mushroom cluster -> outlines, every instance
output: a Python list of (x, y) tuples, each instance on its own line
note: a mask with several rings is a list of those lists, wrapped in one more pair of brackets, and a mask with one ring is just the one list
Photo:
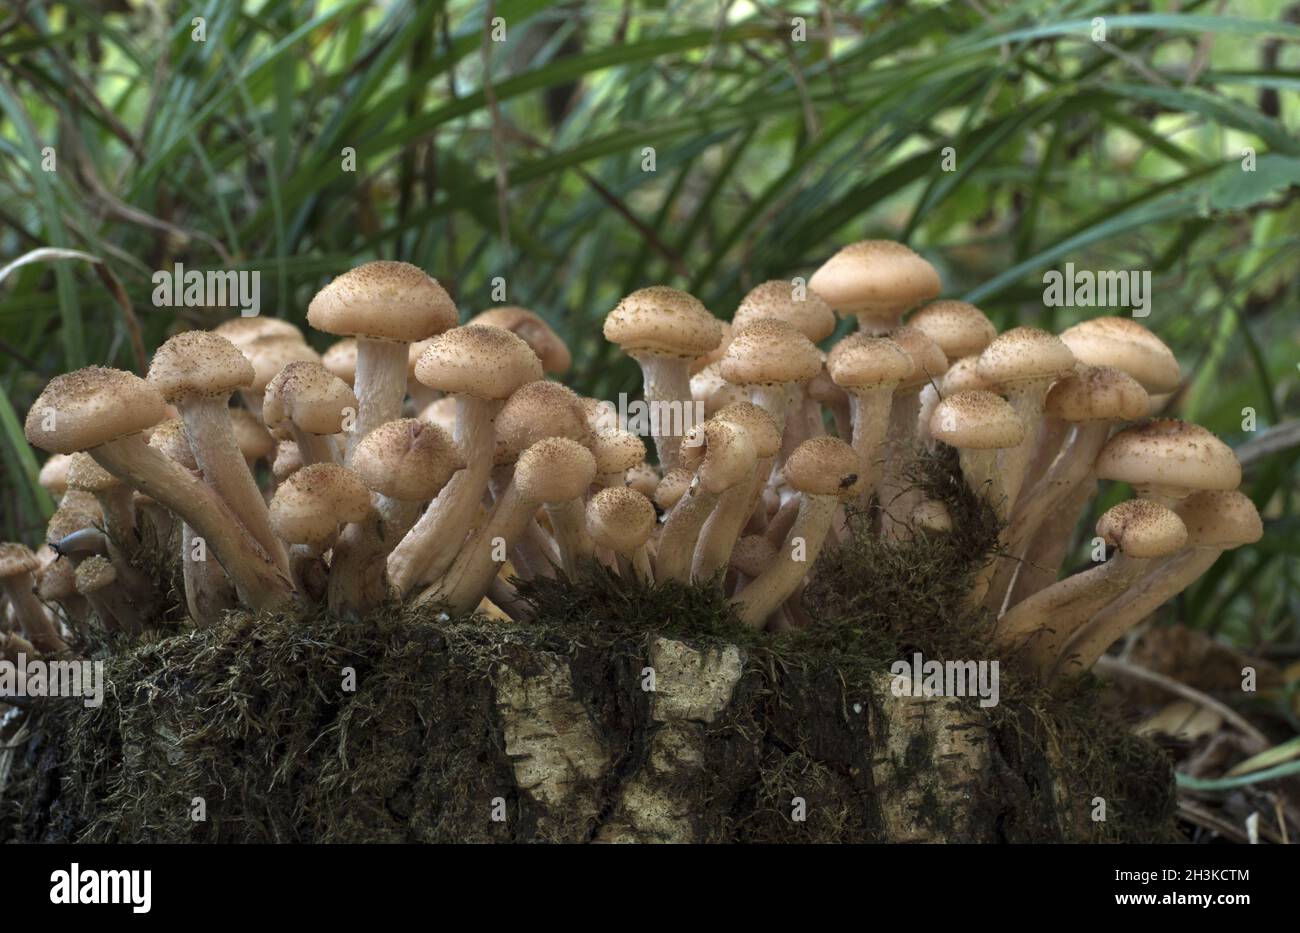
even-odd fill
[[(131, 634), (149, 626), (163, 599), (142, 566), (149, 541), (174, 549), (183, 567), (185, 605), (194, 626), (214, 625), (229, 609), (275, 610), (318, 604), (355, 619), (391, 600), (461, 615), (484, 609), (525, 622), (534, 610), (515, 587), (519, 580), (604, 574), (633, 588), (668, 583), (720, 588), (744, 625), (772, 630), (815, 625), (800, 601), (823, 548), (866, 534), (889, 546), (952, 530), (952, 517), (913, 481), (917, 460), (948, 446), (961, 481), (1000, 521), (1000, 546), (970, 587), (970, 603), (988, 609), (989, 639), (1050, 682), (1079, 675), (1132, 626), (1203, 573), (1221, 551), (1259, 539), (1260, 516), (1239, 491), (1240, 467), (1230, 449), (1200, 426), (1150, 415), (1179, 383), (1178, 363), (1161, 341), (1133, 320), (1103, 316), (1056, 335), (1027, 326), (999, 333), (971, 303), (939, 299), (940, 276), (924, 258), (897, 242), (867, 241), (842, 248), (808, 280), (766, 282), (749, 292), (727, 325), (686, 292), (658, 285), (628, 294), (605, 318), (604, 335), (640, 365), (650, 419), (641, 426), (618, 423), (617, 406), (581, 396), (552, 378), (569, 368), (570, 350), (540, 317), (518, 306), (491, 309), (461, 325), (454, 301), (437, 281), (409, 263), (371, 261), (338, 277), (316, 294), (306, 313), (312, 327), (341, 339), (321, 356), (286, 322), (249, 317), (173, 336), (157, 350), (146, 377), (94, 366), (53, 378), (27, 414), (28, 441), (50, 454), (40, 481), (60, 502), (39, 553), (14, 543), (0, 546), (0, 581), (7, 599), (6, 650), (67, 651), (78, 625)], [(1073, 531), (1102, 480), (1127, 483), (1137, 496), (1102, 514), (1095, 532), (1114, 554), (1087, 571), (1057, 580)], [(838, 316), (856, 319), (856, 328), (828, 347)]]

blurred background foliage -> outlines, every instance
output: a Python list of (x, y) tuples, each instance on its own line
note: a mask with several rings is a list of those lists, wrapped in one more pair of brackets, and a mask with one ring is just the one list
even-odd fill
[[(39, 457), (23, 442), (20, 421), (36, 393), (53, 374), (92, 362), (138, 370), (141, 356), (173, 331), (222, 321), (231, 310), (154, 308), (150, 274), (180, 261), (190, 268), (259, 270), (263, 311), (302, 324), (310, 295), (334, 274), (370, 258), (407, 259), (448, 286), (466, 316), (491, 305), (493, 277), (504, 278), (507, 300), (544, 313), (575, 350), (574, 387), (605, 399), (638, 389), (638, 371), (602, 341), (599, 323), (624, 292), (656, 282), (690, 289), (724, 319), (749, 287), (770, 278), (807, 275), (842, 243), (873, 236), (906, 240), (940, 268), (948, 295), (976, 301), (998, 324), (1060, 328), (1111, 309), (1044, 309), (1042, 273), (1055, 268), (1151, 270), (1156, 296), (1146, 324), (1176, 350), (1187, 379), (1166, 410), (1205, 424), (1243, 451), (1248, 492), (1268, 519), (1264, 541), (1223, 558), (1173, 611), (1248, 647), (1296, 648), (1298, 586), (1295, 417), (1298, 382), (1297, 246), (1300, 242), (1300, 5), (1253, 0), (1134, 3), (864, 2), (381, 2), (364, 0), (168, 3), (137, 0), (15, 1), (0, 11), (0, 266), (41, 246), (80, 250), (98, 259), (36, 262), (14, 269), (0, 286), (1, 535), (35, 541), (51, 504), (34, 481)], [(1094, 16), (1105, 17), (1106, 42), (1093, 42)], [(505, 42), (489, 41), (493, 17), (501, 17)], [(940, 168), (946, 146), (955, 150), (955, 171)], [(1255, 412), (1256, 431), (1243, 430), (1245, 409)]]

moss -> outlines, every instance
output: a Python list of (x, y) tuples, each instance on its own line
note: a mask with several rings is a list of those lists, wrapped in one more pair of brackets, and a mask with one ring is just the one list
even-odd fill
[[(389, 607), (356, 624), (318, 612), (255, 616), (237, 613), (209, 630), (178, 630), (170, 607), (159, 630), (132, 645), (98, 645), (111, 693), (98, 710), (54, 702), (34, 708), (0, 808), (0, 841), (505, 841), (589, 838), (611, 815), (626, 784), (644, 770), (658, 731), (639, 683), (649, 637), (666, 636), (701, 646), (739, 644), (747, 650), (744, 671), (719, 721), (689, 726), (699, 732), (699, 769), (663, 776), (667, 792), (682, 801), (700, 839), (711, 841), (868, 841), (886, 838), (879, 799), (917, 785), (934, 764), (936, 737), (921, 729), (889, 764), (890, 786), (877, 787), (873, 756), (883, 755), (879, 679), (893, 661), (917, 651), (934, 660), (989, 657), (990, 618), (965, 604), (969, 584), (996, 544), (997, 521), (958, 479), (951, 457), (922, 456), (916, 481), (949, 507), (959, 534), (923, 536), (891, 548), (866, 535), (825, 551), (803, 601), (816, 626), (777, 634), (754, 632), (739, 623), (716, 586), (641, 586), (597, 572), (578, 582), (542, 580), (519, 587), (537, 609), (537, 622), (521, 625)], [(961, 822), (929, 788), (915, 794), (915, 820), (946, 837), (1023, 841), (1171, 839), (1173, 798), (1170, 765), (1159, 751), (1103, 715), (1091, 688), (1055, 697), (1004, 669), (1000, 706), (986, 712), (969, 699), (971, 715), (990, 725), (994, 776), (973, 791)], [(567, 659), (574, 691), (612, 761), (603, 774), (578, 790), (598, 801), (595, 817), (552, 811), (518, 786), (495, 703), (494, 678), (504, 664), (525, 673), (544, 655)], [(1105, 823), (1088, 818), (1095, 796), (1108, 802)], [(196, 797), (206, 804), (206, 820), (190, 819)], [(795, 820), (796, 797), (805, 805), (805, 820)], [(860, 528), (873, 515), (850, 516)]]

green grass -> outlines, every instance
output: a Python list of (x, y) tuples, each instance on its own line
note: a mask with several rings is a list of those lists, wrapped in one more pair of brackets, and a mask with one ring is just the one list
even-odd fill
[[(1177, 351), (1188, 380), (1174, 408), (1241, 444), (1243, 407), (1255, 410), (1260, 430), (1296, 415), (1300, 334), (1297, 184), (1300, 180), (1300, 26), (1283, 18), (1284, 2), (1109, 4), (1082, 2), (835, 4), (835, 39), (826, 41), (816, 2), (763, 7), (692, 2), (550, 4), (536, 0), (378, 5), (360, 1), (167, 4), (157, 17), (146, 7), (83, 2), (48, 5), (22, 0), (0, 12), (0, 266), (38, 246), (78, 249), (103, 259), (140, 319), (145, 347), (208, 318), (152, 306), (150, 272), (172, 264), (260, 270), (264, 311), (302, 323), (310, 295), (333, 274), (371, 257), (416, 261), (449, 286), (466, 316), (489, 305), (492, 278), (505, 276), (509, 299), (543, 312), (575, 350), (575, 387), (602, 398), (637, 387), (637, 369), (600, 340), (599, 319), (630, 288), (657, 282), (690, 288), (724, 318), (750, 286), (769, 278), (806, 274), (843, 242), (871, 235), (905, 239), (939, 266), (948, 294), (976, 300), (1002, 327), (1018, 321), (1060, 328), (1098, 311), (1041, 307), (1041, 273), (1069, 261), (1087, 269), (1151, 269), (1158, 300), (1147, 324)], [(20, 436), (25, 409), (51, 375), (88, 362), (136, 366), (126, 319), (89, 264), (62, 262), (22, 266), (0, 285), (0, 536), (34, 541), (50, 503), (33, 481), (37, 461)], [(1223, 560), (1183, 601), (1182, 616), (1248, 644), (1297, 641), (1296, 449), (1251, 464), (1244, 487), (1266, 514), (1266, 539)], [(491, 45), (486, 76), (482, 25), (490, 15), (505, 18), (506, 42)], [(1105, 11), (1107, 43), (1090, 41), (1092, 18)], [(809, 41), (790, 42), (793, 15), (806, 17)], [(191, 42), (192, 17), (206, 17), (206, 42)], [(956, 172), (939, 170), (945, 147), (956, 149)], [(356, 173), (342, 171), (343, 147), (356, 149)], [(57, 171), (41, 170), (44, 146), (55, 147)], [(643, 149), (654, 147), (656, 172), (641, 171)], [(496, 152), (504, 154), (505, 192), (498, 192)], [(1254, 149), (1256, 172), (1241, 171), (1244, 148)]]

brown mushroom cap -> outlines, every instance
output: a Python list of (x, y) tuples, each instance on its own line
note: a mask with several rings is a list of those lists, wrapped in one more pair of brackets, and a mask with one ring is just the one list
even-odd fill
[(270, 381), (289, 363), (301, 361), (310, 362), (320, 362), (320, 358), (316, 352), (306, 344), (291, 338), (269, 336), (256, 339), (240, 349), (252, 364), (254, 369), (254, 378), (248, 389), (255, 393), (262, 393)]
[(1120, 549), (1127, 556), (1139, 559), (1149, 559), (1167, 556), (1181, 549), (1187, 541), (1187, 530), (1182, 521), (1174, 511), (1150, 500), (1135, 499), (1120, 503), (1103, 514), (1096, 525), (1097, 534)]
[(989, 389), (989, 384), (978, 376), (978, 356), (973, 355), (958, 359), (951, 363), (941, 382), (941, 395), (947, 396), (961, 391)]
[(919, 329), (909, 326), (903, 326), (892, 331), (889, 336), (901, 349), (911, 357), (913, 368), (911, 375), (900, 381), (899, 385), (905, 389), (927, 384), (942, 377), (948, 368), (947, 358), (938, 344)]
[[(357, 357), (357, 343), (355, 338), (344, 338), (331, 345), (321, 357), (321, 364), (350, 387), (354, 386)], [(427, 343), (423, 341), (411, 345), (421, 347), (421, 352)], [(414, 365), (413, 361), (410, 365), (410, 375), (414, 375)]]
[(1174, 419), (1158, 419), (1130, 427), (1116, 434), (1101, 451), (1096, 464), (1098, 478), (1129, 483), (1136, 487), (1156, 486), (1168, 490), (1230, 490), (1240, 486), (1241, 468), (1233, 451), (1213, 434), (1200, 426)]
[(433, 424), (417, 419), (401, 419), (383, 424), (367, 434), (357, 445), (350, 465), (366, 485), (376, 492), (393, 499), (410, 502), (422, 502), (432, 500), (456, 471), (464, 467), (462, 456), (449, 434)]
[(931, 415), (930, 430), (933, 437), (950, 446), (961, 449), (989, 450), (1015, 447), (1024, 440), (1024, 426), (1011, 405), (1004, 399), (994, 393), (982, 390), (968, 390), (950, 395), (939, 401)]
[(595, 479), (597, 468), (593, 455), (585, 446), (567, 438), (551, 437), (537, 442), (522, 453), (516, 463), (514, 481), (525, 500), (544, 503), (556, 503), (581, 498)]
[(724, 406), (737, 402), (748, 400), (748, 394), (745, 389), (727, 382), (721, 375), (720, 363), (710, 363), (690, 377), (691, 397), (698, 402), (703, 402), (706, 417), (710, 417)]
[(717, 347), (722, 337), (722, 325), (699, 300), (685, 292), (664, 286), (653, 286), (635, 291), (623, 298), (605, 318), (603, 329), (604, 337), (631, 355), (642, 353), (677, 358), (692, 359), (708, 353)]
[(1069, 348), (1058, 337), (1043, 330), (1027, 327), (1016, 327), (998, 335), (981, 354), (977, 366), (977, 376), (991, 386), (1008, 387), (1021, 383), (1057, 379), (1073, 371), (1076, 361)]
[(25, 428), (26, 438), (36, 447), (55, 453), (70, 453), (91, 449), (105, 443), (151, 428), (166, 417), (166, 404), (158, 390), (142, 379), (126, 371), (93, 366), (54, 377), (39, 396), (28, 413)]
[(147, 377), (168, 402), (177, 403), (189, 397), (223, 397), (252, 384), (255, 376), (253, 365), (230, 340), (214, 332), (194, 330), (178, 334), (170, 338), (155, 352)]
[(650, 498), (654, 496), (660, 480), (658, 472), (648, 464), (643, 462), (629, 469), (627, 476), (627, 485), (631, 488)]
[(752, 578), (758, 577), (772, 562), (777, 557), (778, 549), (764, 534), (743, 535), (733, 547), (728, 564), (738, 572)]
[(78, 595), (75, 584), (75, 568), (70, 560), (56, 560), (43, 567), (39, 574), (37, 592), (43, 600), (63, 601)]
[(333, 435), (343, 430), (343, 422), (346, 410), (357, 411), (359, 403), (352, 389), (320, 363), (308, 361), (298, 361), (286, 364), (266, 386), (263, 408), (263, 418), (267, 426), (274, 429), (291, 420), (300, 430), (317, 435)]
[(666, 512), (672, 509), (687, 491), (693, 479), (693, 472), (685, 467), (676, 467), (669, 470), (658, 483), (653, 495), (653, 502), (662, 510)]
[(937, 297), (941, 289), (938, 273), (930, 263), (902, 243), (882, 240), (867, 240), (844, 246), (820, 267), (809, 281), (809, 286), (834, 308), (844, 314), (863, 314), (867, 316), (887, 316), (899, 313), (924, 301)]
[(12, 542), (0, 543), (0, 578), (9, 578), (16, 577), (26, 574), (34, 574), (40, 569), (40, 563), (34, 552), (24, 544)]
[(874, 337), (862, 332), (856, 332), (845, 337), (834, 346), (828, 355), (826, 367), (834, 384), (846, 389), (865, 389), (895, 386), (911, 378), (917, 368), (912, 355), (890, 337)]
[(334, 279), (314, 296), (308, 308), (308, 321), (315, 329), (338, 335), (405, 342), (421, 341), (454, 327), (458, 321), (458, 312), (452, 299), (439, 283), (417, 267), (405, 262), (373, 261), (351, 269)]
[(417, 362), (416, 377), (424, 385), (443, 392), (504, 401), (522, 385), (542, 379), (542, 362), (524, 340), (508, 330), (486, 325), (466, 325), (451, 329), (437, 336)]
[(213, 328), (212, 332), (224, 338), (241, 350), (246, 344), (263, 337), (286, 337), (304, 341), (304, 336), (300, 329), (291, 323), (280, 319), (261, 316), (242, 316), (225, 321)]
[(1140, 383), (1151, 395), (1171, 392), (1178, 386), (1180, 379), (1179, 365), (1171, 350), (1146, 328), (1129, 318), (1108, 316), (1084, 321), (1064, 331), (1060, 338), (1080, 362), (1096, 366), (1112, 366), (1126, 372)]
[(512, 332), (527, 342), (540, 359), (545, 372), (561, 374), (570, 368), (572, 360), (569, 348), (544, 319), (530, 310), (517, 306), (502, 306), (486, 310), (471, 318), (468, 323), (499, 327)]
[(156, 426), (150, 434), (149, 445), (189, 470), (195, 471), (199, 469), (181, 419), (169, 419)]
[(86, 501), (79, 501), (69, 504), (65, 496), (65, 500), (49, 519), (45, 533), (46, 544), (54, 545), (77, 531), (98, 526), (101, 522), (101, 513), (93, 497)]
[(581, 400), (573, 391), (560, 383), (540, 380), (522, 386), (510, 396), (496, 420), (496, 464), (514, 463), (524, 450), (546, 437), (564, 437), (584, 443), (591, 434)]
[(908, 325), (920, 330), (932, 339), (943, 351), (950, 361), (981, 353), (997, 336), (996, 328), (982, 311), (970, 303), (956, 300), (941, 300), (929, 303), (914, 313), (908, 320)]
[(92, 494), (107, 493), (124, 485), (121, 481), (98, 464), (89, 454), (83, 453), (71, 454), (72, 461), (68, 469), (67, 480), (67, 488), (83, 490)]
[(682, 466), (698, 475), (701, 487), (708, 493), (720, 493), (748, 479), (756, 461), (754, 445), (747, 431), (729, 420), (709, 420), (693, 428), (686, 436), (682, 445)]
[(1187, 529), (1189, 546), (1229, 549), (1259, 541), (1263, 534), (1262, 522), (1254, 503), (1246, 496), (1237, 490), (1206, 490), (1192, 494), (1178, 505), (1177, 512)]
[(732, 325), (738, 330), (757, 320), (776, 319), (791, 325), (813, 343), (822, 341), (834, 332), (836, 321), (832, 308), (814, 291), (804, 288), (802, 297), (796, 297), (796, 287), (786, 279), (763, 282), (745, 295), (733, 316)]
[(369, 490), (357, 473), (345, 467), (330, 463), (318, 463), (301, 468), (288, 477), (277, 489), (270, 506), (271, 521), (277, 535), (288, 543), (321, 546), (332, 538), (340, 524), (363, 521), (371, 509)]
[(242, 455), (248, 460), (257, 460), (270, 456), (275, 449), (276, 441), (260, 420), (247, 409), (234, 407), (228, 410), (236, 443)]
[(623, 473), (644, 462), (646, 453), (645, 443), (639, 437), (626, 431), (616, 430), (607, 432), (599, 432), (590, 436), (588, 444), (597, 464), (597, 474), (604, 475)]
[(848, 502), (857, 497), (861, 488), (862, 463), (857, 453), (842, 440), (823, 434), (805, 441), (796, 448), (787, 460), (784, 467), (785, 480), (793, 488), (808, 495), (833, 496)]
[(1149, 407), (1149, 395), (1136, 380), (1121, 370), (1113, 367), (1082, 367), (1077, 371), (1063, 377), (1052, 386), (1045, 400), (1044, 409), (1050, 415), (1071, 422), (1104, 421), (1130, 421), (1145, 417)]
[(74, 584), (78, 593), (85, 595), (93, 594), (115, 583), (119, 577), (111, 561), (105, 557), (96, 555), (82, 561), (76, 569), (74, 577)]
[(734, 327), (732, 340), (720, 363), (720, 374), (730, 383), (743, 386), (762, 385), (790, 385), (809, 381), (820, 372), (822, 365), (821, 354), (806, 336), (788, 323), (770, 318), (759, 318), (744, 326)]
[(749, 436), (758, 458), (774, 457), (780, 449), (782, 438), (781, 430), (770, 413), (760, 407), (749, 402), (737, 402), (720, 409), (711, 420), (728, 421), (744, 429)]
[(63, 495), (67, 487), (67, 475), (71, 459), (70, 455), (64, 454), (53, 454), (42, 464), (38, 477), (38, 483), (48, 492), (56, 498)]
[(601, 490), (588, 501), (586, 511), (587, 528), (596, 544), (622, 554), (627, 554), (637, 549), (648, 540), (655, 526), (656, 514), (653, 505), (641, 494), (623, 485)]

